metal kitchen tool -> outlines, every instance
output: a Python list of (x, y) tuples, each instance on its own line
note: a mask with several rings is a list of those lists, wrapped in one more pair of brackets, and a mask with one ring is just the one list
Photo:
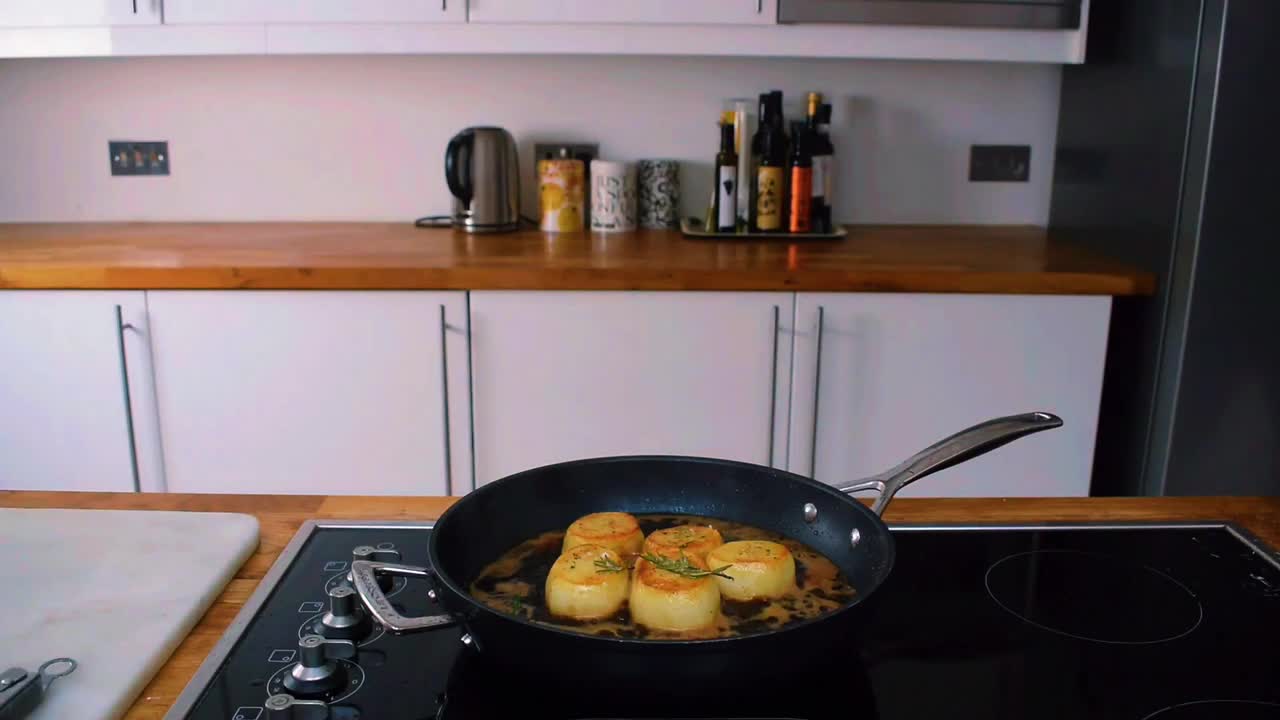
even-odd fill
[(16, 667), (12, 667), (0, 673), (0, 720), (17, 720), (28, 717), (40, 703), (51, 685), (58, 679), (74, 672), (78, 664), (73, 658), (55, 658), (42, 664), (35, 673)]

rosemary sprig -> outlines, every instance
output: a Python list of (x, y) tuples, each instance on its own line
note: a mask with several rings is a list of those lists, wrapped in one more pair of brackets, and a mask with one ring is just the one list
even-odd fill
[(621, 572), (627, 569), (625, 565), (621, 564), (609, 557), (602, 557), (595, 560), (594, 564), (597, 569), (596, 573), (614, 573)]
[(700, 568), (693, 564), (685, 554), (681, 551), (679, 559), (666, 558), (650, 553), (642, 553), (641, 558), (663, 570), (694, 579), (710, 576), (722, 577), (733, 581), (732, 577), (723, 572), (733, 566), (731, 564), (712, 569), (706, 569)]

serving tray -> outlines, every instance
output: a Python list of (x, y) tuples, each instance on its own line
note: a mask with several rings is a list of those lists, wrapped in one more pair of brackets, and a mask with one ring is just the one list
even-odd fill
[(836, 240), (846, 238), (847, 230), (841, 225), (829, 233), (752, 232), (748, 233), (731, 233), (709, 232), (703, 229), (703, 221), (697, 218), (688, 217), (681, 220), (681, 232), (685, 237), (712, 240), (784, 240), (789, 241), (820, 240)]

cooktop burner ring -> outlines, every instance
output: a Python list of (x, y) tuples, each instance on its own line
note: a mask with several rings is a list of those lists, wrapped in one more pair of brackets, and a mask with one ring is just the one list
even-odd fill
[[(1113, 645), (1148, 645), (1174, 641), (1192, 634), (1203, 622), (1204, 610), (1199, 598), (1183, 583), (1161, 570), (1111, 555), (1071, 549), (1049, 549), (1020, 552), (1005, 556), (991, 565), (983, 578), (988, 596), (1004, 611), (1024, 622), (1045, 631), (1074, 639)], [(1078, 587), (1122, 587), (1130, 596), (1158, 601), (1150, 605), (1130, 599), (1128, 605), (1136, 610), (1123, 618), (1124, 602), (1106, 603), (1105, 613), (1084, 603), (1054, 604), (1062, 597), (1081, 597), (1060, 587), (1056, 593), (1050, 583), (1063, 582), (1076, 576), (1082, 581), (1068, 587), (1072, 590)], [(1094, 623), (1100, 621), (1112, 623), (1112, 631), (1130, 633), (1146, 630), (1146, 635), (1120, 637), (1079, 627), (1067, 629), (1063, 626)], [(1032, 572), (1027, 566), (1032, 562), (1058, 564), (1057, 572)], [(1158, 607), (1168, 614), (1158, 621), (1158, 614), (1149, 612), (1151, 607)], [(1094, 597), (1084, 597), (1097, 605), (1104, 598), (1094, 592)], [(1039, 591), (1028, 597), (1025, 593), (1029, 583)], [(1166, 622), (1162, 628), (1148, 627), (1151, 622)], [(1104, 582), (1097, 576), (1109, 574), (1109, 582)], [(1013, 590), (1025, 591), (1020, 599)]]
[[(299, 640), (308, 635), (323, 635), (319, 625), (326, 612), (319, 612), (309, 617), (298, 626), (297, 635)], [(382, 638), (386, 633), (385, 627), (374, 620), (371, 632), (362, 639), (355, 641), (357, 648), (362, 648)]]
[[(347, 675), (348, 679), (347, 685), (331, 697), (324, 699), (325, 705), (334, 705), (342, 702), (352, 697), (363, 687), (366, 677), (365, 671), (358, 663), (343, 659), (333, 661), (342, 666)], [(276, 670), (265, 683), (266, 697), (288, 692), (282, 685), (283, 678), (293, 667), (295, 663), (290, 663)]]
[(1145, 716), (1140, 720), (1153, 720), (1162, 719), (1173, 720), (1178, 717), (1191, 717), (1193, 713), (1204, 711), (1211, 714), (1205, 717), (1237, 717), (1233, 715), (1222, 715), (1226, 706), (1247, 713), (1244, 717), (1257, 720), (1264, 718), (1280, 718), (1280, 703), (1260, 700), (1225, 699), (1206, 699), (1180, 703), (1160, 709)]

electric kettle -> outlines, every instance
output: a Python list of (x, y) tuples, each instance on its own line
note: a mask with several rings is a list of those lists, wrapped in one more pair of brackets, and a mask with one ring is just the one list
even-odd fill
[(453, 196), (452, 223), (455, 228), (476, 233), (507, 232), (517, 230), (520, 222), (519, 204), (520, 190), (516, 142), (509, 132), (500, 127), (468, 127), (449, 140), (445, 156), (446, 181)]

